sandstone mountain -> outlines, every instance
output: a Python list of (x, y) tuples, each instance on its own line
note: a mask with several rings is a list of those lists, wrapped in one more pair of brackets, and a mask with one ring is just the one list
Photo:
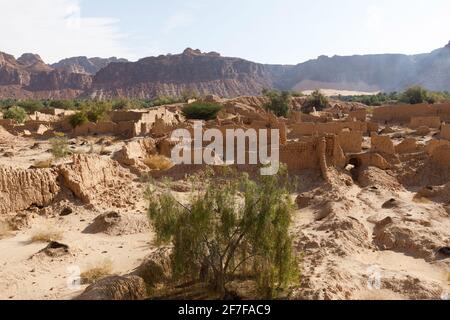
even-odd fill
[(178, 96), (185, 91), (195, 91), (201, 94), (214, 94), (225, 97), (253, 94), (259, 94), (263, 88), (273, 87), (273, 75), (265, 65), (255, 63), (236, 58), (221, 57), (218, 53), (203, 53), (198, 50), (193, 50), (188, 48), (181, 54), (145, 58), (133, 63), (114, 63), (101, 70), (94, 77), (90, 96), (100, 98), (109, 98), (119, 96), (138, 98), (150, 98), (161, 95)]
[(111, 58), (107, 59), (79, 57), (66, 59), (50, 66), (44, 63), (38, 55), (25, 54), (16, 60), (12, 55), (0, 53), (0, 98), (64, 98), (89, 97), (102, 99), (122, 97), (148, 99), (160, 96), (178, 96), (187, 91), (192, 91), (202, 94), (214, 94), (225, 97), (233, 97), (243, 95), (258, 95), (263, 88), (273, 88), (287, 90), (310, 90), (315, 88), (360, 91), (400, 91), (412, 85), (419, 84), (431, 90), (450, 90), (450, 43), (445, 47), (426, 54), (413, 55), (391, 54), (321, 57), (296, 65), (275, 65), (259, 64), (238, 58), (224, 57), (215, 52), (203, 53), (199, 50), (186, 49), (182, 54), (143, 58), (136, 62), (129, 62), (123, 59)]
[(51, 65), (52, 68), (64, 71), (71, 73), (80, 73), (94, 75), (103, 68), (111, 63), (116, 62), (127, 62), (127, 59), (119, 59), (115, 57), (107, 58), (106, 59), (97, 57), (93, 58), (88, 58), (84, 56), (80, 57), (75, 57), (64, 59), (56, 63)]
[(12, 55), (7, 54), (0, 52), (0, 98), (15, 98), (19, 99), (28, 98), (62, 98), (66, 99), (78, 97), (84, 93), (91, 86), (92, 78), (88, 75), (77, 73), (72, 73), (60, 70), (56, 70), (45, 64), (38, 55), (30, 54), (25, 54), (16, 60)]

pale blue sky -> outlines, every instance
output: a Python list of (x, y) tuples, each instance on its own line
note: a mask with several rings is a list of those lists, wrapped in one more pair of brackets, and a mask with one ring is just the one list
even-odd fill
[(187, 47), (198, 48), (204, 51), (216, 51), (226, 56), (236, 56), (258, 62), (294, 64), (323, 55), (339, 55), (381, 53), (423, 53), (444, 46), (450, 41), (450, 1), (444, 0), (289, 0), (126, 0), (0, 0), (0, 50), (17, 55), (23, 52), (38, 52), (47, 62), (53, 62), (64, 57), (80, 55), (97, 56), (119, 56), (134, 60), (146, 56), (180, 52)]

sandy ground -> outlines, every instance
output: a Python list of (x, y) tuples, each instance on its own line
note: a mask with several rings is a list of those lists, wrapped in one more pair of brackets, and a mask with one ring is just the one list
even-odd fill
[[(102, 266), (106, 262), (111, 263), (114, 274), (128, 274), (141, 263), (143, 259), (151, 250), (152, 232), (130, 235), (124, 235), (115, 237), (103, 234), (87, 234), (81, 233), (98, 214), (81, 209), (81, 212), (64, 218), (44, 218), (38, 217), (32, 221), (32, 227), (21, 231), (10, 238), (0, 240), (0, 299), (70, 299), (82, 292), (86, 285), (80, 286), (73, 285), (72, 281), (77, 278), (77, 273), (86, 271), (94, 267)], [(32, 257), (42, 249), (46, 247), (48, 243), (30, 243), (30, 238), (42, 226), (55, 227), (63, 232), (63, 237), (59, 242), (70, 245), (70, 255), (59, 258), (53, 258), (45, 256)]]
[[(398, 209), (395, 215), (390, 209), (381, 209), (384, 202), (392, 196), (392, 192), (384, 190), (376, 193), (353, 184), (353, 186), (340, 189), (341, 202), (346, 204), (335, 208), (331, 214), (335, 216), (335, 220), (350, 218), (361, 223), (361, 229), (369, 235), (360, 242), (353, 242), (351, 237), (346, 238), (344, 234), (332, 233), (336, 230), (323, 228), (323, 221), (316, 220), (323, 208), (312, 206), (300, 210), (295, 213), (292, 229), (294, 233), (307, 233), (314, 249), (316, 243), (325, 243), (329, 247), (302, 251), (305, 256), (302, 265), (304, 282), (312, 281), (312, 289), (318, 292), (323, 289), (326, 300), (328, 289), (332, 291), (336, 288), (344, 292), (348, 289), (352, 294), (341, 296), (342, 299), (371, 300), (446, 299), (450, 290), (450, 264), (448, 259), (444, 260), (429, 261), (417, 256), (413, 253), (389, 250), (381, 250), (372, 244), (372, 235), (374, 231), (374, 222), (387, 216), (404, 215), (412, 221), (425, 221), (432, 226), (439, 226), (445, 230), (450, 230), (450, 219), (443, 212), (442, 206), (433, 202), (423, 204), (413, 203), (414, 193), (407, 190), (395, 192), (395, 197), (406, 204)], [(330, 292), (331, 297), (340, 297), (339, 292)], [(344, 278), (349, 283), (340, 283)], [(401, 283), (402, 287), (397, 288), (397, 282)], [(319, 251), (326, 251), (322, 256)], [(298, 238), (298, 234), (293, 237)], [(337, 253), (333, 252), (335, 248)]]

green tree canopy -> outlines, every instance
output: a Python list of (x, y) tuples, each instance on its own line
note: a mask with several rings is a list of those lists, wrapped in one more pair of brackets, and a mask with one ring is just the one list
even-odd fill
[(288, 117), (290, 109), (290, 105), (292, 97), (291, 93), (287, 91), (267, 90), (263, 90), (263, 95), (269, 99), (269, 102), (264, 106), (266, 110), (270, 110), (278, 117)]
[(171, 193), (165, 193), (158, 195), (150, 188), (147, 194), (149, 201), (149, 216), (155, 228), (158, 244), (173, 244), (172, 263), (172, 271), (176, 280), (189, 281), (199, 279), (206, 281), (218, 292), (222, 293), (226, 292), (226, 284), (237, 276), (247, 275), (257, 281), (260, 292), (265, 298), (273, 298), (297, 277), (297, 262), (292, 247), (292, 240), (288, 232), (291, 220), (292, 204), (289, 193), (289, 186), (285, 168), (282, 173), (278, 176), (264, 176), (257, 182), (250, 180), (247, 175), (230, 174), (222, 178), (200, 177), (201, 187), (195, 191), (189, 204), (185, 205), (178, 202)]

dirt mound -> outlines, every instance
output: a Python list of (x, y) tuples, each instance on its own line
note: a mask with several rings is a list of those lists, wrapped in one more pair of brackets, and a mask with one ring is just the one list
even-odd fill
[(50, 204), (56, 196), (60, 189), (57, 182), (58, 175), (56, 171), (51, 169), (33, 170), (25, 170), (0, 167), (0, 213), (6, 213), (24, 210), (32, 206), (44, 207)]
[(136, 275), (144, 279), (147, 285), (153, 287), (158, 284), (163, 283), (170, 281), (172, 276), (171, 269), (171, 264), (170, 255), (172, 251), (171, 248), (160, 248), (148, 256), (140, 266), (133, 271), (133, 275)]
[(44, 255), (52, 258), (61, 257), (65, 255), (69, 254), (69, 246), (66, 245), (58, 242), (52, 241), (43, 249), (38, 252), (35, 256)]
[(443, 234), (436, 228), (430, 228), (431, 224), (411, 219), (403, 219), (387, 217), (376, 224), (374, 231), (374, 243), (382, 250), (390, 250), (404, 253), (411, 256), (424, 259), (430, 261), (434, 259), (435, 255), (441, 247), (445, 245), (443, 235), (447, 233), (446, 239), (449, 239), (450, 234), (448, 231)]
[(144, 215), (128, 214), (120, 214), (116, 212), (110, 212), (101, 215), (95, 218), (93, 222), (83, 231), (83, 233), (92, 234), (102, 233), (107, 234), (113, 236), (117, 236), (134, 234), (146, 232), (149, 230), (149, 224), (148, 220)]
[(450, 202), (450, 183), (448, 183), (442, 186), (428, 186), (420, 190), (418, 193), (419, 196), (423, 197), (437, 201), (445, 202), (446, 203)]
[(357, 180), (361, 187), (374, 187), (382, 189), (387, 189), (393, 191), (399, 191), (404, 189), (402, 185), (398, 182), (396, 178), (387, 172), (378, 168), (374, 167), (363, 168), (359, 170)]
[(144, 300), (147, 296), (145, 281), (141, 278), (136, 276), (112, 276), (100, 280), (94, 284), (90, 286), (79, 296), (74, 300)]

